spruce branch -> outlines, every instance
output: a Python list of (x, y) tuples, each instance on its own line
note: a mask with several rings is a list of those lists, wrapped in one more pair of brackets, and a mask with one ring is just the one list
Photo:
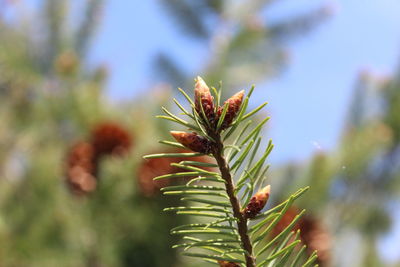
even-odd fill
[(213, 155), (217, 161), (218, 167), (221, 173), (222, 178), (226, 181), (226, 192), (229, 197), (230, 203), (231, 203), (234, 216), (237, 220), (237, 224), (238, 230), (243, 247), (246, 252), (245, 254), (246, 264), (247, 267), (256, 267), (255, 260), (253, 253), (253, 249), (248, 233), (247, 223), (247, 219), (241, 211), (241, 206), (239, 201), (235, 193), (235, 188), (228, 164), (223, 155), (224, 146), (218, 133), (216, 133), (215, 140), (218, 140), (214, 144), (213, 151)]
[[(263, 166), (274, 145), (269, 141), (266, 149), (257, 160), (262, 137), (260, 136), (261, 128), (270, 118), (265, 119), (251, 129), (251, 121), (247, 120), (263, 108), (265, 103), (246, 114), (248, 102), (254, 88), (253, 86), (248, 95), (243, 91), (238, 92), (219, 106), (221, 89), (213, 89), (216, 101), (209, 88), (202, 78), (197, 77), (194, 94), (194, 102), (183, 89), (179, 89), (191, 106), (191, 114), (177, 99), (173, 100), (183, 114), (194, 120), (195, 125), (185, 121), (163, 107), (163, 111), (168, 115), (158, 117), (172, 121), (195, 132), (171, 131), (171, 135), (177, 142), (163, 141), (159, 143), (180, 148), (185, 147), (193, 152), (154, 154), (143, 158), (184, 157), (203, 155), (214, 159), (215, 163), (186, 160), (171, 165), (182, 170), (181, 172), (158, 176), (154, 180), (191, 178), (183, 184), (169, 186), (161, 189), (164, 195), (179, 195), (185, 206), (167, 208), (163, 211), (174, 212), (179, 215), (190, 215), (197, 218), (194, 223), (178, 226), (171, 230), (171, 234), (182, 235), (185, 242), (174, 246), (184, 250), (183, 255), (202, 259), (220, 266), (242, 266), (251, 267), (292, 265), (299, 266), (312, 265), (316, 258), (315, 253), (308, 257), (301, 255), (299, 233), (294, 232), (296, 224), (304, 211), (294, 218), (291, 223), (276, 235), (272, 235), (276, 226), (296, 199), (302, 195), (308, 188), (301, 189), (280, 204), (262, 213), (269, 198), (271, 186), (263, 186), (265, 179), (265, 174), (270, 166)], [(229, 144), (230, 136), (236, 134), (233, 143)], [(237, 128), (242, 130), (237, 133)], [(214, 221), (204, 222), (210, 219)]]

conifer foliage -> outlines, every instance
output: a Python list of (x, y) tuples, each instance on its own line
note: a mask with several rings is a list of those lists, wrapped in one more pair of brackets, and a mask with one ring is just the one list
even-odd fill
[[(188, 120), (183, 119), (164, 108), (165, 115), (157, 116), (184, 126), (188, 131), (172, 131), (171, 135), (177, 142), (161, 141), (161, 143), (171, 146), (189, 149), (194, 152), (176, 153), (164, 153), (148, 155), (144, 159), (165, 158), (188, 158), (203, 155), (211, 157), (214, 163), (208, 163), (189, 160), (183, 160), (175, 164), (181, 171), (156, 177), (154, 180), (175, 179), (183, 177), (195, 177), (180, 185), (171, 185), (161, 189), (164, 195), (181, 196), (182, 206), (165, 208), (165, 211), (174, 212), (179, 215), (192, 215), (192, 223), (175, 227), (170, 234), (182, 236), (182, 242), (173, 247), (183, 249), (183, 255), (198, 258), (215, 265), (224, 266), (312, 266), (317, 258), (316, 252), (306, 256), (305, 247), (300, 245), (300, 232), (293, 229), (304, 212), (300, 212), (284, 229), (275, 235), (270, 234), (295, 200), (307, 191), (308, 187), (300, 189), (280, 204), (263, 212), (272, 191), (270, 186), (265, 184), (265, 175), (269, 166), (264, 164), (273, 147), (271, 140), (264, 151), (258, 152), (263, 140), (260, 134), (262, 127), (270, 118), (264, 119), (253, 127), (250, 118), (263, 108), (267, 103), (262, 104), (250, 112), (246, 111), (254, 86), (246, 96), (244, 90), (235, 94), (221, 105), (221, 89), (211, 88), (213, 93), (201, 77), (197, 77), (193, 101), (184, 90), (179, 89), (190, 105), (190, 112), (174, 98), (174, 102)], [(207, 169), (201, 167), (212, 167)]]

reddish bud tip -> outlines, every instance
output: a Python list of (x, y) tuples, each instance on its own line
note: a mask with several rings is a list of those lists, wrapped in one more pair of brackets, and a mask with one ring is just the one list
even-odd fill
[(249, 203), (244, 210), (243, 213), (246, 218), (251, 219), (255, 217), (262, 210), (266, 204), (269, 198), (270, 192), (270, 185), (268, 185), (256, 193), (251, 199)]
[(202, 116), (201, 105), (207, 118), (203, 118), (213, 122), (215, 119), (214, 100), (213, 96), (212, 96), (209, 88), (202, 78), (198, 76), (196, 80), (195, 89), (195, 108), (198, 113)]
[(219, 260), (221, 261), (218, 261), (220, 267), (240, 267), (240, 265), (236, 263), (232, 262), (224, 261)]
[(224, 105), (218, 108), (218, 117), (220, 117), (223, 111), (225, 105), (228, 105), (228, 109), (224, 119), (224, 121), (222, 125), (222, 129), (225, 129), (229, 127), (237, 115), (242, 103), (244, 95), (244, 90), (242, 90), (231, 97), (224, 102)]
[(180, 143), (191, 150), (195, 152), (203, 153), (206, 154), (210, 153), (211, 149), (211, 145), (210, 141), (206, 139), (206, 138), (195, 133), (189, 133), (181, 131), (170, 131), (171, 135)]

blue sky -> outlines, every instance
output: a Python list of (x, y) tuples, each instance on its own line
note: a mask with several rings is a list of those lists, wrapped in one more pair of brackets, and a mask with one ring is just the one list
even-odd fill
[[(266, 12), (269, 18), (278, 18), (323, 5), (334, 5), (336, 10), (333, 17), (310, 34), (299, 39), (289, 45), (291, 61), (288, 68), (278, 77), (267, 83), (258, 85), (257, 99), (269, 101), (269, 110), (272, 116), (270, 127), (270, 134), (277, 146), (271, 158), (275, 162), (284, 162), (288, 160), (302, 161), (318, 149), (326, 150), (334, 148), (342, 126), (356, 77), (361, 70), (367, 69), (380, 75), (388, 75), (396, 67), (400, 45), (400, 2), (395, 0), (374, 1), (370, 0), (360, 1), (353, 0), (338, 2), (295, 0), (281, 0), (272, 5)], [(138, 4), (133, 1), (107, 1), (98, 35), (94, 41), (94, 49), (91, 57), (93, 62), (102, 62), (108, 65), (111, 74), (108, 86), (108, 94), (115, 99), (132, 97), (146, 90), (152, 85), (161, 81), (154, 78), (151, 62), (154, 55), (160, 50), (167, 51), (180, 59), (185, 68), (197, 76), (201, 62), (199, 58), (208, 53), (208, 44), (204, 42), (196, 42), (182, 34), (157, 0), (147, 0)]]

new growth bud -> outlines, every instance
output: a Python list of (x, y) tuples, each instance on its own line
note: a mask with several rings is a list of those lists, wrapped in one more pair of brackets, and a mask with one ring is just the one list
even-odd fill
[(224, 102), (224, 105), (218, 108), (218, 118), (220, 117), (223, 111), (225, 105), (229, 105), (221, 128), (222, 130), (227, 128), (230, 126), (237, 115), (242, 103), (244, 94), (244, 90), (242, 90), (231, 97)]
[(218, 261), (220, 267), (240, 267), (240, 265), (236, 263), (232, 262), (224, 261), (219, 260), (221, 261)]
[(211, 145), (210, 141), (206, 139), (206, 138), (195, 133), (189, 133), (181, 131), (170, 131), (171, 135), (180, 143), (189, 149), (195, 152), (197, 152), (207, 154), (211, 152)]
[(203, 117), (201, 107), (203, 107), (204, 113), (206, 116), (206, 118), (203, 118), (213, 123), (215, 120), (215, 113), (214, 104), (213, 100), (214, 100), (213, 96), (212, 96), (209, 88), (202, 78), (198, 76), (196, 80), (195, 88), (194, 93), (195, 91), (195, 108), (198, 114)]
[(270, 185), (268, 185), (255, 194), (251, 199), (249, 203), (243, 211), (244, 216), (249, 219), (251, 219), (255, 217), (262, 210), (266, 204), (269, 198), (270, 192)]

